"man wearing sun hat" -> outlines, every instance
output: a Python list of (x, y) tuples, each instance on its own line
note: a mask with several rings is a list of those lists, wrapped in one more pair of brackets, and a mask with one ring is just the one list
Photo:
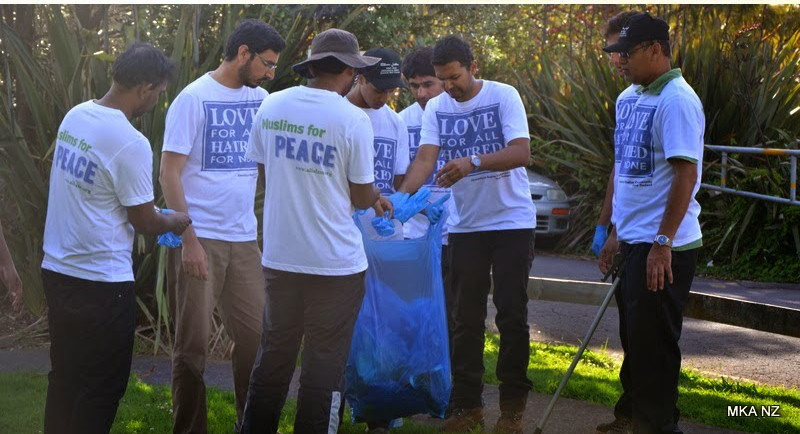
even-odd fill
[[(642, 13), (632, 16), (621, 30), (617, 42), (602, 49), (608, 52), (619, 53), (621, 71), (629, 82), (639, 86), (634, 90), (639, 96), (623, 124), (618, 126), (615, 139), (619, 148), (619, 164), (615, 174), (612, 219), (614, 228), (601, 254), (600, 267), (604, 272), (610, 267), (617, 250), (627, 258), (619, 290), (626, 306), (624, 313), (628, 346), (625, 356), (630, 375), (633, 433), (679, 433), (677, 403), (681, 355), (678, 343), (682, 326), (682, 316), (694, 275), (698, 250), (703, 241), (698, 218), (701, 209), (695, 198), (701, 178), (705, 121), (702, 105), (698, 97), (681, 75), (680, 69), (672, 69), (670, 63), (669, 26), (664, 20)], [(631, 432), (627, 428), (608, 432)]]
[(343, 403), (343, 376), (355, 322), (365, 290), (364, 273), (367, 263), (360, 234), (352, 219), (354, 208), (392, 208), (373, 183), (373, 135), (369, 117), (342, 97), (350, 91), (358, 69), (377, 64), (381, 58), (360, 55), (356, 37), (344, 30), (330, 29), (317, 35), (312, 41), (310, 54), (306, 60), (293, 66), (295, 72), (308, 79), (307, 85), (294, 87), (274, 93), (264, 100), (255, 117), (246, 157), (264, 166), (266, 184), (263, 217), (263, 265), (266, 284), (266, 302), (260, 348), (252, 371), (242, 427), (242, 433), (276, 432), (300, 346), (303, 341), (302, 369), (294, 432), (303, 433), (335, 432), (339, 422), (338, 410)]

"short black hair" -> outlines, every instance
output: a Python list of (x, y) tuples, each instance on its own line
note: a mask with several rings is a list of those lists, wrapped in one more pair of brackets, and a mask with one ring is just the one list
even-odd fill
[(407, 54), (402, 61), (402, 75), (408, 79), (420, 76), (436, 76), (432, 62), (434, 50), (432, 46), (425, 46), (416, 48)]
[(112, 77), (114, 82), (128, 89), (144, 83), (155, 85), (159, 85), (175, 78), (176, 68), (173, 62), (159, 49), (148, 43), (140, 42), (135, 42), (124, 52), (118, 56), (112, 66)]
[(246, 45), (251, 53), (251, 59), (256, 53), (260, 53), (266, 50), (271, 50), (278, 54), (285, 48), (286, 43), (282, 36), (270, 25), (260, 20), (254, 19), (246, 19), (238, 23), (238, 24), (227, 40), (225, 47), (225, 60), (230, 61), (236, 58), (240, 45)]
[(438, 40), (434, 46), (432, 62), (433, 65), (443, 65), (457, 60), (463, 67), (468, 67), (474, 59), (473, 53), (468, 42), (457, 36), (453, 35), (449, 35)]
[(605, 26), (604, 34), (604, 38), (607, 39), (612, 35), (619, 34), (629, 19), (633, 16), (639, 14), (639, 12), (633, 11), (624, 11), (617, 14), (608, 20)]
[[(348, 68), (349, 66), (333, 56), (329, 56), (309, 62), (317, 76), (321, 74), (336, 75), (340, 74)], [(309, 79), (313, 77), (305, 77)]]

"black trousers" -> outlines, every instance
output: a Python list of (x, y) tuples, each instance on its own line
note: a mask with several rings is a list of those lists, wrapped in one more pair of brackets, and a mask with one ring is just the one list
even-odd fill
[(633, 419), (635, 433), (680, 433), (678, 426), (679, 412), (676, 405), (678, 396), (678, 384), (681, 361), (681, 352), (678, 344), (682, 328), (683, 312), (694, 276), (698, 249), (672, 252), (673, 285), (666, 282), (664, 289), (653, 292), (646, 289), (646, 273), (647, 257), (652, 247), (651, 243), (628, 244), (621, 242), (621, 252), (628, 255), (622, 282), (619, 288), (625, 307), (620, 310), (621, 322), (625, 332), (625, 356), (620, 376), (624, 390), (623, 396), (615, 409), (628, 406)]
[(533, 255), (534, 229), (449, 233), (450, 281), (452, 296), (448, 303), (452, 307), (453, 330), (453, 343), (451, 364), (453, 375), (453, 385), (450, 408), (473, 408), (482, 406), (483, 375), (484, 371), (483, 357), (488, 294), (493, 279), (494, 286), (493, 301), (497, 309), (495, 322), (500, 332), (500, 346), (496, 374), (501, 383), (499, 387), (501, 410), (521, 411), (532, 385), (526, 374), (530, 355), (530, 339), (527, 318), (527, 286)]
[(452, 361), (453, 341), (453, 337), (455, 325), (454, 311), (454, 303), (455, 297), (450, 280), (450, 266), (451, 256), (449, 252), (449, 245), (442, 245), (442, 255), (441, 264), (445, 301), (445, 310), (447, 319), (448, 331), (448, 341), (451, 359)]
[(108, 433), (112, 426), (119, 403), (125, 392), (130, 372), (135, 326), (135, 301), (134, 282), (100, 282), (84, 280), (43, 269), (42, 274), (44, 290), (48, 306), (51, 370), (48, 375), (48, 385), (45, 412), (44, 433), (81, 434)]
[(362, 303), (365, 289), (364, 272), (345, 276), (324, 276), (294, 273), (266, 268), (264, 272), (266, 283), (266, 296), (261, 343), (251, 375), (242, 424), (241, 433), (276, 433), (302, 340), (303, 344), (302, 363), (294, 432), (300, 434), (336, 432), (339, 422), (339, 409), (344, 401), (344, 373), (356, 319)]

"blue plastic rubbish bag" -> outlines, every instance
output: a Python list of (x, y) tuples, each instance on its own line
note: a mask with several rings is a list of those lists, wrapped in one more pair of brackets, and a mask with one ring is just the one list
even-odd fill
[(346, 373), (346, 398), (357, 421), (384, 421), (421, 413), (443, 417), (449, 399), (451, 387), (448, 338), (441, 268), (441, 234), (444, 218), (430, 227), (425, 237), (407, 240), (382, 240), (366, 231), (364, 221), (356, 216), (354, 220), (361, 231), (369, 264), (366, 274), (366, 293), (355, 327)]

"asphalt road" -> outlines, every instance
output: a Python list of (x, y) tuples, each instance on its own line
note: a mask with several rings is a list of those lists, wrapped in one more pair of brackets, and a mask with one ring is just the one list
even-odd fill
[[(762, 383), (800, 388), (800, 339), (699, 320), (687, 318), (684, 323), (681, 345), (685, 366), (707, 373), (754, 381)], [(595, 306), (535, 300), (528, 303), (530, 331), (532, 340), (543, 342), (562, 342), (577, 345), (584, 336), (597, 310)], [(800, 285), (783, 285), (755, 284), (744, 282), (727, 282), (699, 278), (693, 288), (694, 292), (704, 292), (800, 309)], [(533, 276), (592, 281), (598, 281), (601, 276), (594, 262), (545, 254), (537, 254), (531, 274)], [(591, 341), (590, 348), (597, 350), (607, 344), (607, 352), (621, 359), (622, 351), (618, 333), (618, 313), (616, 307), (609, 307)], [(493, 323), (494, 310), (490, 301), (487, 325), (496, 330)]]
[[(793, 284), (738, 281), (727, 281), (698, 277), (693, 282), (692, 291), (774, 305), (796, 309), (800, 309), (800, 283)], [(530, 275), (533, 276), (598, 282), (602, 277), (595, 261), (537, 252)]]

